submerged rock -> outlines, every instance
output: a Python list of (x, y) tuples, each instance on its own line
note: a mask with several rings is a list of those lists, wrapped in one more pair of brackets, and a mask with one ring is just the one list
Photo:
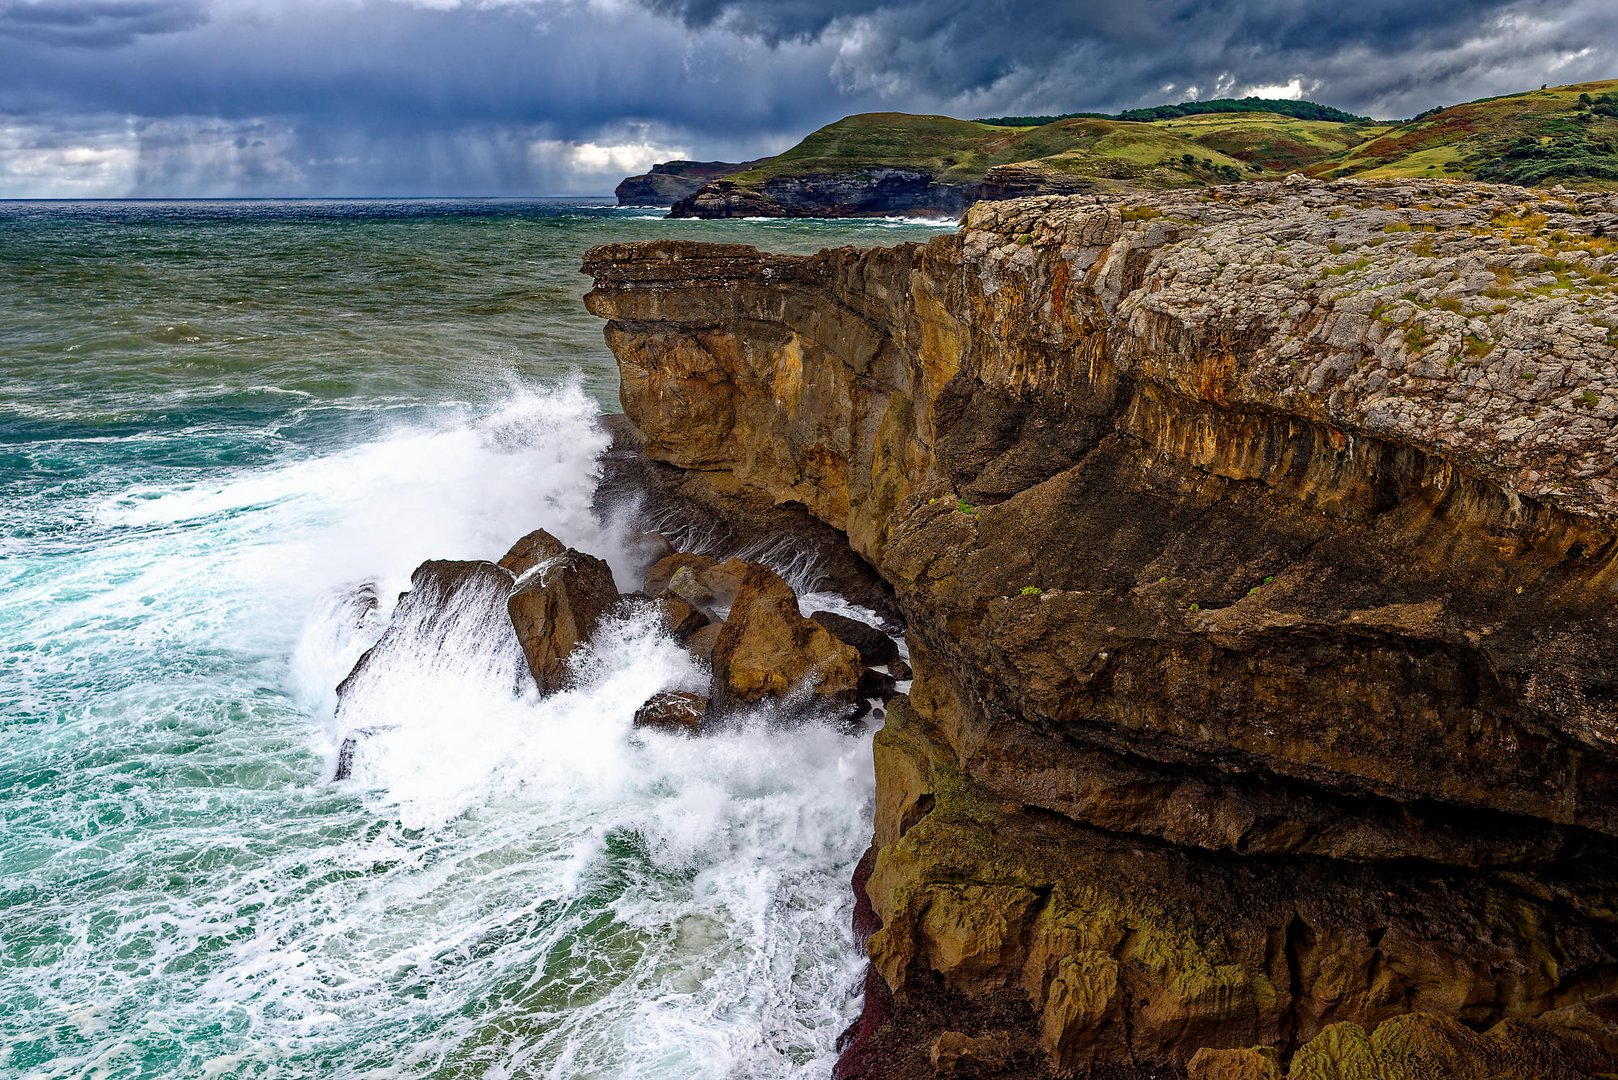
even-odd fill
[(569, 548), (565, 552), (538, 565), (521, 580), (507, 602), (510, 619), (536, 684), (543, 694), (563, 689), (571, 679), (567, 661), (578, 647), (590, 640), (602, 619), (618, 603), (619, 595), (609, 566), (601, 559)]
[(713, 651), (713, 707), (721, 712), (770, 698), (781, 698), (799, 686), (810, 686), (813, 698), (846, 715), (858, 708), (858, 689), (863, 668), (856, 650), (840, 641), (821, 625), (801, 615), (796, 595), (783, 579), (763, 565), (753, 564), (748, 569)]
[(695, 693), (666, 691), (655, 695), (637, 710), (633, 722), (636, 728), (645, 727), (694, 734), (699, 733), (709, 704), (708, 696)]

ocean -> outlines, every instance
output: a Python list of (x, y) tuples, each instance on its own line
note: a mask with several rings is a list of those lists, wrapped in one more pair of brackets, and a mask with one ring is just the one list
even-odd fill
[[(629, 591), (622, 529), (590, 517), (603, 411), (616, 411), (616, 367), (582, 301), (581, 253), (596, 243), (666, 237), (721, 240), (795, 252), (926, 238), (939, 228), (912, 222), (667, 221), (660, 212), (581, 201), (85, 202), (0, 202), (0, 1075), (24, 1077), (804, 1077), (828, 1075), (836, 1036), (857, 1012), (862, 959), (849, 931), (849, 875), (871, 831), (870, 735), (755, 725), (698, 740), (631, 730), (633, 710), (656, 689), (702, 686), (705, 674), (642, 613), (611, 621), (579, 661), (577, 687), (547, 698), (523, 693), (475, 647), (399, 659), (362, 704), (370, 727), (351, 779), (336, 783), (335, 686), (380, 633), (413, 568), (426, 558), (494, 558), (536, 526), (607, 558)], [(374, 590), (382, 607), (367, 614), (355, 590)]]

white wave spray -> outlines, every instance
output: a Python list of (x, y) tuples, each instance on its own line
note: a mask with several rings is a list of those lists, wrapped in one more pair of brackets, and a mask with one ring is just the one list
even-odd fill
[[(861, 961), (848, 928), (848, 875), (869, 834), (869, 739), (811, 726), (773, 731), (765, 720), (698, 740), (632, 729), (633, 711), (658, 689), (701, 687), (706, 673), (664, 635), (648, 610), (626, 609), (577, 659), (577, 686), (543, 699), (526, 689), (490, 626), (466, 625), (428, 656), (401, 644), (358, 699), (369, 733), (351, 781), (329, 782), (338, 742), (333, 688), (381, 633), (413, 566), (427, 558), (494, 558), (535, 526), (608, 559), (624, 588), (638, 566), (619, 531), (597, 524), (588, 507), (605, 441), (591, 403), (576, 386), (517, 395), (502, 409), (203, 486), (134, 486), (98, 510), (115, 542), (52, 576), (56, 599), (39, 630), (72, 628), (126, 668), (179, 648), (224, 656), (223, 671), (192, 684), (131, 685), (86, 701), (86, 723), (125, 724), (118, 754), (81, 766), (106, 794), (84, 814), (142, 815), (167, 822), (128, 840), (98, 923), (42, 893), (18, 912), (64, 931), (21, 984), (0, 985), (38, 1041), (0, 1050), (0, 1065), (41, 1077), (141, 1075), (144, 1061), (181, 1062), (175, 1075), (719, 1078), (825, 1076), (834, 1057), (832, 1040), (853, 1016)], [(238, 769), (233, 795), (187, 794), (179, 760), (188, 768)], [(163, 759), (162, 787), (131, 791), (116, 782), (131, 761)], [(71, 857), (96, 866), (95, 826)], [(177, 739), (205, 747), (189, 759), (174, 755)]]

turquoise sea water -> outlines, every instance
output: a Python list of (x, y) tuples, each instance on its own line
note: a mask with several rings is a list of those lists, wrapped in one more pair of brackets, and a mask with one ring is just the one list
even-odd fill
[[(903, 223), (668, 222), (649, 211), (560, 202), (299, 202), (293, 203), (0, 203), (0, 1075), (32, 1077), (758, 1077), (826, 1075), (836, 1034), (857, 1009), (847, 875), (869, 834), (869, 739), (810, 728), (784, 734), (745, 729), (700, 742), (631, 733), (633, 709), (655, 689), (700, 683), (703, 673), (642, 618), (615, 621), (595, 642), (576, 689), (549, 699), (516, 695), (476, 648), (405, 659), (362, 705), (374, 725), (351, 780), (335, 784), (334, 686), (377, 635), (412, 568), (424, 558), (492, 558), (537, 525), (607, 556), (622, 577), (634, 568), (615, 531), (589, 518), (600, 408), (615, 409), (615, 373), (597, 321), (583, 311), (579, 256), (593, 243), (670, 236), (732, 240), (790, 251), (926, 237), (938, 229)], [(374, 586), (384, 607), (367, 617), (344, 598)]]

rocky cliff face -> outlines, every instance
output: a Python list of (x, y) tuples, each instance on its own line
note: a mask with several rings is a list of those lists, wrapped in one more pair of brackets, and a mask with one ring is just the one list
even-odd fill
[(646, 206), (668, 206), (697, 192), (710, 181), (747, 169), (757, 162), (734, 163), (713, 161), (703, 162), (678, 160), (655, 164), (648, 173), (625, 178), (614, 190), (619, 205)]
[(937, 182), (931, 173), (917, 169), (881, 167), (855, 171), (772, 177), (753, 187), (722, 179), (705, 184), (697, 191), (673, 204), (670, 216), (703, 218), (770, 217), (959, 216), (967, 205), (969, 192), (966, 186)]
[(585, 263), (647, 454), (711, 495), (801, 507), (835, 529), (891, 584), (906, 621), (916, 681), (877, 739), (875, 841), (855, 880), (873, 974), (840, 1071), (845, 1077), (1042, 1076), (1247, 1078), (1588, 1077), (1618, 1068), (1618, 612), (1618, 303), (1618, 200), (1472, 185), (1291, 183), (1194, 193), (1033, 199), (976, 205), (958, 235), (894, 249), (777, 257), (740, 247), (663, 243), (596, 248)]

